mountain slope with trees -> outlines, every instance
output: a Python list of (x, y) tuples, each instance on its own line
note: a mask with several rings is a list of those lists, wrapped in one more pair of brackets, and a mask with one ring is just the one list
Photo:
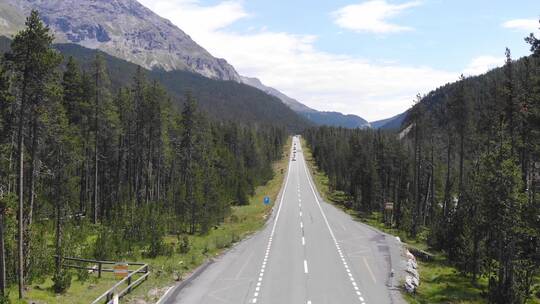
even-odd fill
[[(148, 70), (142, 69), (150, 81), (156, 80), (165, 88), (170, 95), (173, 103), (181, 106), (182, 102), (176, 102), (183, 99), (186, 92), (191, 91), (193, 96), (198, 100), (201, 110), (205, 111), (211, 118), (223, 121), (236, 121), (242, 124), (273, 125), (286, 127), (290, 131), (298, 132), (310, 125), (308, 121), (296, 114), (278, 99), (250, 86), (231, 81), (223, 81), (210, 79), (191, 72), (180, 71)], [(74, 44), (57, 44), (53, 47), (58, 50), (67, 58), (72, 57), (79, 62), (83, 68), (90, 69), (96, 53), (100, 53), (109, 68), (109, 73), (112, 86), (116, 88), (130, 84), (132, 75), (137, 71), (138, 66), (126, 61), (95, 50), (88, 49)], [(0, 52), (8, 52), (11, 40), (0, 36)]]
[(392, 117), (378, 121), (370, 122), (370, 124), (373, 129), (392, 130), (400, 130), (402, 126), (403, 122), (407, 116), (407, 111)]
[(338, 128), (317, 128), (306, 130), (305, 136), (319, 168), (327, 174), (332, 190), (342, 191), (346, 196), (345, 205), (363, 214), (382, 213), (387, 202), (394, 202), (394, 218), (393, 227), (405, 232), (408, 238), (425, 240), (432, 249), (443, 252), (451, 264), (471, 281), (472, 286), (485, 286), (484, 295), (488, 303), (528, 303), (539, 297), (540, 289), (537, 278), (540, 274), (540, 41), (532, 35), (525, 40), (531, 45), (532, 55), (517, 61), (512, 60), (510, 50), (506, 49), (506, 63), (504, 67), (477, 77), (466, 78), (438, 89), (424, 97), (418, 96), (417, 103), (408, 113), (405, 123), (409, 130), (399, 135), (390, 132), (367, 130), (349, 130)]

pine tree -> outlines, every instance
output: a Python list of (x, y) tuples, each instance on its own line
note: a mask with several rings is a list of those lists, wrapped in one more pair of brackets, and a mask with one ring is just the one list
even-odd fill
[[(49, 33), (49, 29), (42, 22), (37, 11), (32, 11), (25, 24), (26, 28), (14, 37), (11, 47), (11, 53), (6, 56), (15, 77), (14, 84), (18, 92), (19, 111), (18, 124), (17, 147), (19, 162), (19, 205), (18, 218), (19, 224), (18, 247), (19, 262), (18, 260), (19, 298), (24, 297), (24, 242), (23, 238), (24, 230), (24, 149), (23, 145), (24, 139), (24, 129), (28, 113), (32, 115), (35, 124), (37, 105), (43, 101), (46, 84), (53, 75), (54, 68), (59, 64), (59, 56), (51, 47), (53, 36)], [(31, 154), (35, 155), (35, 145), (33, 145)], [(34, 139), (38, 136), (34, 130)], [(30, 197), (33, 199), (33, 192)]]
[(182, 155), (181, 163), (182, 185), (185, 192), (184, 203), (188, 206), (190, 219), (189, 226), (189, 233), (195, 233), (198, 208), (195, 195), (197, 185), (196, 184), (195, 176), (197, 168), (196, 165), (197, 149), (196, 145), (199, 129), (197, 115), (197, 105), (195, 100), (190, 93), (188, 92), (182, 113), (182, 128), (183, 132), (180, 147)]

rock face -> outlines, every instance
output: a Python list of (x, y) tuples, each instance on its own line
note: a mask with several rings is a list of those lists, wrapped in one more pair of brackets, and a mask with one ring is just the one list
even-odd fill
[(33, 9), (38, 9), (45, 23), (54, 31), (56, 42), (65, 43), (76, 43), (88, 48), (99, 49), (113, 56), (118, 57), (150, 69), (156, 68), (168, 71), (175, 70), (184, 70), (194, 72), (213, 79), (240, 81), (240, 77), (233, 67), (223, 59), (214, 58), (211, 54), (192, 40), (187, 34), (167, 20), (159, 16), (139, 3), (135, 0), (0, 0), (0, 35), (12, 35), (24, 25), (24, 17)]

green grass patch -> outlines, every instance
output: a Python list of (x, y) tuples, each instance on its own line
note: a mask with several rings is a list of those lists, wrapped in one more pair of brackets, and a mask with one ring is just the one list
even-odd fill
[[(176, 253), (171, 256), (162, 256), (155, 258), (141, 258), (136, 261), (149, 264), (151, 273), (147, 281), (134, 290), (131, 294), (125, 297), (123, 301), (132, 302), (138, 298), (152, 303), (156, 302), (168, 286), (172, 286), (177, 278), (186, 278), (191, 272), (210, 258), (218, 256), (235, 243), (249, 235), (261, 229), (265, 223), (279, 194), (287, 170), (291, 142), (290, 138), (285, 148), (283, 158), (273, 164), (274, 177), (264, 185), (256, 188), (254, 195), (250, 199), (250, 204), (245, 206), (236, 206), (232, 208), (231, 214), (222, 224), (205, 235), (196, 235), (188, 236), (189, 242), (189, 251), (184, 254)], [(57, 303), (61, 304), (89, 303), (118, 282), (111, 273), (103, 275), (101, 279), (97, 279), (96, 275), (92, 275), (84, 282), (77, 281), (75, 274), (70, 288), (65, 294), (57, 295), (52, 289), (53, 282), (49, 278), (40, 284), (29, 284), (25, 300), (17, 300), (18, 292), (14, 285), (10, 290), (10, 299), (16, 304), (29, 303)], [(165, 237), (164, 242), (176, 247), (180, 241), (177, 236), (170, 235)], [(269, 196), (272, 203), (268, 206), (263, 204), (264, 196)]]
[(410, 303), (418, 304), (443, 303), (478, 304), (487, 302), (482, 296), (482, 290), (486, 289), (486, 284), (485, 280), (480, 280), (477, 288), (472, 284), (470, 278), (461, 274), (454, 268), (446, 264), (445, 258), (437, 254), (434, 261), (427, 263), (423, 262), (419, 262), (420, 275), (421, 279), (421, 283), (416, 295), (411, 295), (404, 293), (406, 300)]

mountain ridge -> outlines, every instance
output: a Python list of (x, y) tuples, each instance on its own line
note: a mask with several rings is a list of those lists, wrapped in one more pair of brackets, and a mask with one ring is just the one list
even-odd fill
[(55, 43), (75, 43), (91, 49), (98, 49), (110, 55), (132, 62), (148, 69), (162, 69), (166, 71), (183, 70), (197, 73), (212, 79), (240, 81), (240, 77), (234, 68), (224, 59), (216, 58), (194, 41), (186, 33), (166, 19), (161, 17), (135, 0), (0, 0), (0, 34), (10, 37), (24, 26), (24, 17), (33, 9), (38, 9), (43, 20), (51, 29), (55, 35)]
[(368, 121), (359, 116), (351, 114), (344, 114), (339, 112), (329, 111), (318, 111), (303, 104), (297, 100), (288, 96), (276, 89), (265, 85), (257, 78), (242, 76), (241, 78), (243, 83), (254, 87), (266, 93), (274, 96), (278, 98), (291, 109), (317, 125), (322, 125), (342, 127), (354, 129), (357, 128), (366, 128), (371, 127)]

